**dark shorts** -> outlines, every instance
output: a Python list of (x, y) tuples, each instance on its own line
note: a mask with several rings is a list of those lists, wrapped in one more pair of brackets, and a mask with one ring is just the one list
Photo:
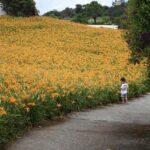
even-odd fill
[(126, 98), (127, 96), (127, 94), (121, 94), (122, 99), (123, 98)]

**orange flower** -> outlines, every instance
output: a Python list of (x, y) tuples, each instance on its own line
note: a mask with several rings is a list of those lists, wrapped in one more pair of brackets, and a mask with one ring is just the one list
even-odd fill
[(4, 82), (8, 85), (11, 84), (11, 80), (8, 79)]
[(53, 93), (51, 94), (52, 98), (58, 97), (60, 95), (57, 93)]
[(17, 101), (14, 97), (10, 97), (9, 101), (12, 103), (17, 103)]
[(75, 88), (71, 88), (70, 91), (73, 92), (75, 91)]
[(6, 96), (3, 95), (1, 98), (4, 102), (6, 100)]
[(49, 92), (53, 92), (54, 90), (55, 89), (51, 87), (47, 87), (47, 91)]

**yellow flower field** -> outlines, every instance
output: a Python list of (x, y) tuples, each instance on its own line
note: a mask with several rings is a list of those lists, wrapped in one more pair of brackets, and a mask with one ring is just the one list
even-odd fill
[(140, 93), (144, 93), (147, 89), (143, 83), (147, 77), (146, 65), (143, 63), (134, 65), (129, 63), (130, 53), (128, 46), (123, 37), (124, 31), (109, 29), (97, 29), (88, 27), (84, 25), (69, 22), (45, 17), (16, 18), (10, 17), (0, 17), (0, 143), (7, 143), (13, 139), (23, 130), (27, 127), (46, 119), (50, 119), (55, 116), (59, 116), (64, 113), (65, 114), (73, 110), (78, 110), (82, 108), (95, 106), (108, 103), (119, 101), (120, 97), (118, 94), (120, 83), (120, 77), (125, 76), (131, 85), (129, 96), (132, 97)]
[[(31, 91), (31, 83), (35, 83), (36, 88), (43, 87), (47, 87), (47, 83), (50, 83), (55, 88), (58, 84), (63, 88), (69, 88), (76, 87), (79, 82), (86, 87), (98, 86), (102, 87), (109, 84), (113, 86), (117, 81), (118, 83), (121, 76), (126, 76), (129, 81), (133, 81), (137, 80), (145, 75), (145, 68), (143, 64), (140, 64), (135, 66), (127, 62), (130, 55), (129, 49), (122, 36), (123, 32), (119, 30), (103, 29), (94, 29), (78, 24), (43, 17), (25, 18), (27, 19), (19, 18), (0, 17), (0, 75), (11, 82), (11, 88), (13, 88), (17, 91), (19, 91), (19, 85), (16, 78), (20, 78)], [(35, 85), (34, 87), (33, 92), (35, 89)]]

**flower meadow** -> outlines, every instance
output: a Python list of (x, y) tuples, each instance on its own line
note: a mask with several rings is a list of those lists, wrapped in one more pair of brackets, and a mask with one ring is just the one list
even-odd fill
[(10, 142), (26, 129), (39, 123), (45, 120), (53, 119), (54, 117), (63, 115), (69, 112), (82, 109), (83, 108), (88, 108), (109, 103), (119, 102), (120, 98), (119, 90), (120, 86), (120, 77), (124, 76), (127, 78), (130, 85), (129, 97), (133, 97), (145, 92), (148, 90), (146, 83), (147, 77), (146, 64), (144, 61), (139, 64), (130, 64), (128, 60), (130, 57), (130, 51), (127, 44), (123, 38), (124, 32), (123, 30), (104, 29), (97, 29), (88, 27), (84, 25), (69, 22), (45, 17), (14, 18), (12, 17), (0, 17), (0, 142), (1, 144)]

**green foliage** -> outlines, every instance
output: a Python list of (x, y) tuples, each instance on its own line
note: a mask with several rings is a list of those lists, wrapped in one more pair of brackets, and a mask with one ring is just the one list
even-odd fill
[(84, 9), (82, 5), (81, 4), (77, 4), (75, 9), (75, 13), (78, 14), (80, 14), (84, 12)]
[[(104, 24), (111, 25), (113, 23), (110, 17), (108, 16), (101, 16), (103, 17), (98, 17), (97, 20), (97, 24), (106, 25)], [(94, 20), (93, 19), (89, 19), (88, 22), (90, 24), (94, 24)]]
[(97, 1), (93, 1), (89, 4), (85, 5), (85, 10), (87, 17), (93, 18), (94, 20), (95, 25), (97, 23), (96, 20), (97, 22), (97, 17), (102, 16), (102, 7)]
[(150, 65), (150, 1), (148, 0), (129, 0), (129, 4), (128, 13), (129, 16), (128, 21), (128, 26), (127, 39), (132, 51), (132, 61), (135, 63), (139, 62), (142, 58), (147, 57), (149, 65)]
[(109, 8), (111, 9), (108, 9), (107, 14), (109, 17), (110, 15), (111, 20), (113, 24), (117, 24), (119, 27), (120, 28), (127, 28), (127, 7), (128, 3), (124, 3), (120, 5), (115, 5)]
[(118, 28), (126, 29), (127, 27), (127, 21), (125, 17), (120, 16), (118, 17), (114, 17), (112, 21), (113, 24), (116, 24), (120, 27)]
[(85, 16), (81, 14), (77, 14), (72, 20), (73, 22), (77, 22), (85, 24), (89, 23), (88, 22), (88, 18)]
[(63, 18), (69, 18), (73, 17), (75, 13), (74, 9), (68, 7), (64, 9), (61, 13)]
[(44, 16), (50, 16), (54, 18), (58, 18), (61, 19), (62, 17), (62, 13), (56, 10), (52, 10), (54, 11), (50, 11), (44, 14)]
[(19, 115), (21, 114), (9, 114), (6, 116), (0, 116), (0, 144), (2, 144), (7, 143), (13, 139), (15, 139), (18, 134), (22, 133), (22, 131), (24, 131), (26, 127), (26, 123), (24, 119), (26, 117)]
[(72, 21), (81, 23), (86, 24), (114, 24), (119, 25), (120, 28), (126, 28), (127, 22), (126, 24), (127, 20), (126, 15), (127, 3), (124, 3), (120, 5), (110, 7), (106, 6), (103, 6), (96, 1), (92, 1), (91, 3), (83, 5), (79, 4), (77, 4), (75, 8), (68, 8), (68, 7), (61, 11), (57, 11), (57, 10), (50, 11), (44, 14), (44, 16), (50, 16), (55, 18), (71, 20)]
[(8, 0), (0, 0), (0, 1), (2, 4), (4, 10), (4, 12), (5, 10), (8, 15), (17, 16), (33, 16), (38, 15), (38, 12), (35, 6), (35, 4), (34, 0), (10, 0), (12, 1)]
[(119, 5), (110, 7), (107, 11), (107, 15), (111, 16), (112, 17), (116, 17), (123, 16), (126, 12), (127, 4), (126, 3)]
[(64, 19), (69, 19), (75, 16), (75, 10), (71, 8), (68, 7), (63, 10), (61, 11), (60, 12), (56, 10), (50, 11), (44, 14), (43, 16), (50, 16), (55, 18)]

